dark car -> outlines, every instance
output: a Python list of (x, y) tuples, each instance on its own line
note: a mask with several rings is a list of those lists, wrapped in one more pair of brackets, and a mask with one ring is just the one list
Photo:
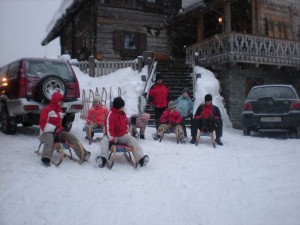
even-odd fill
[(80, 99), (80, 93), (78, 81), (74, 72), (68, 62), (58, 60), (30, 58), (23, 58), (0, 68), (0, 121), (2, 131), (7, 134), (15, 134), (18, 123), (24, 126), (38, 125), (39, 123), (40, 112), (50, 100), (53, 92), (60, 91), (64, 96), (64, 101), (62, 108), (64, 111), (63, 125), (66, 131), (69, 131), (75, 118), (75, 113), (80, 112), (82, 108), (82, 102)]
[(242, 116), (242, 126), (244, 135), (250, 135), (251, 131), (259, 132), (260, 131), (269, 131), (277, 129), (279, 130), (292, 132), (296, 134), (296, 138), (299, 138), (300, 134), (300, 100), (298, 95), (296, 91), (292, 85), (262, 85), (253, 87), (249, 93), (245, 101)]

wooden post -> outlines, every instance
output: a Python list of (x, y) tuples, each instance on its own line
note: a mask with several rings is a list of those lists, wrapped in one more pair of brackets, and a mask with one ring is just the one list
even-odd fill
[(138, 56), (138, 72), (141, 72), (143, 65), (143, 56)]
[(148, 75), (150, 75), (150, 71), (152, 62), (152, 58), (150, 57), (147, 58), (148, 71)]
[(231, 8), (230, 3), (229, 1), (224, 4), (224, 17), (222, 22), (223, 32), (227, 33), (231, 32)]
[(95, 60), (94, 56), (89, 56), (89, 76), (91, 77), (95, 77)]

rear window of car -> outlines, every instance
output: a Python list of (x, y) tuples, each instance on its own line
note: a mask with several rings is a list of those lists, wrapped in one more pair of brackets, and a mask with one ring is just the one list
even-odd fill
[(266, 98), (271, 97), (274, 99), (297, 99), (297, 96), (294, 91), (290, 87), (280, 86), (268, 86), (266, 87), (257, 87), (252, 89), (247, 98), (247, 100), (255, 100), (261, 98)]
[(25, 63), (26, 73), (28, 76), (36, 76), (43, 77), (47, 75), (56, 75), (60, 77), (65, 80), (70, 80), (74, 79), (68, 67), (64, 62), (48, 61), (39, 61), (34, 60), (30, 61), (26, 61)]

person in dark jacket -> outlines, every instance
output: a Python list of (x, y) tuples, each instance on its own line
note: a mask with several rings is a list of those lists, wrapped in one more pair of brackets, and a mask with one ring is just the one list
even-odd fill
[(50, 163), (52, 155), (52, 147), (56, 136), (60, 141), (65, 141), (71, 144), (74, 147), (72, 147), (79, 159), (83, 158), (84, 161), (87, 161), (91, 155), (90, 152), (84, 149), (79, 141), (75, 136), (70, 133), (65, 131), (62, 125), (62, 121), (64, 114), (61, 106), (63, 103), (63, 95), (59, 92), (53, 92), (50, 102), (41, 112), (40, 117), (40, 141), (44, 144), (41, 159), (44, 166), (50, 166)]
[(216, 132), (216, 140), (215, 140), (218, 145), (224, 145), (221, 141), (222, 134), (223, 124), (220, 111), (218, 107), (212, 104), (212, 95), (208, 94), (206, 96), (205, 94), (205, 99), (204, 103), (200, 105), (197, 109), (193, 119), (191, 128), (192, 130), (192, 139), (189, 143), (194, 144), (196, 141), (197, 133), (198, 129), (202, 130), (204, 127), (209, 130), (215, 130)]
[(150, 101), (149, 99), (150, 104), (153, 104), (155, 108), (154, 110), (155, 114), (155, 119), (156, 129), (158, 129), (160, 123), (159, 121), (162, 114), (167, 108), (168, 104), (168, 101), (169, 89), (165, 84), (164, 86), (163, 81), (161, 75), (157, 75), (156, 77), (156, 81), (155, 85), (153, 85), (149, 91)]
[(106, 165), (109, 154), (109, 150), (113, 145), (118, 144), (125, 144), (132, 147), (132, 151), (135, 161), (139, 163), (140, 166), (144, 166), (148, 163), (149, 159), (149, 155), (144, 155), (141, 147), (137, 140), (128, 133), (129, 129), (129, 126), (127, 118), (125, 111), (124, 113), (125, 104), (124, 100), (120, 97), (116, 97), (113, 101), (113, 105), (108, 115), (106, 122), (106, 134), (101, 141), (100, 163), (98, 167), (102, 168)]

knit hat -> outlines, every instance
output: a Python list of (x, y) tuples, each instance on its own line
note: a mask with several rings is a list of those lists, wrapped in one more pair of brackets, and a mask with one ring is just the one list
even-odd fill
[(182, 92), (183, 93), (188, 93), (189, 95), (189, 89), (188, 88), (184, 88)]
[(120, 97), (116, 97), (115, 99), (114, 97), (113, 103), (113, 107), (117, 109), (119, 109), (125, 106), (125, 104), (124, 100)]
[(162, 79), (162, 75), (158, 74), (156, 76), (156, 81), (160, 79)]
[(101, 96), (99, 95), (95, 95), (94, 100), (93, 98), (93, 103), (98, 102), (102, 103), (101, 102)]
[(176, 102), (170, 101), (168, 104), (168, 108), (170, 109), (175, 108), (177, 107), (175, 103)]
[(205, 102), (212, 101), (212, 95), (211, 94), (207, 94), (206, 96), (205, 94)]

